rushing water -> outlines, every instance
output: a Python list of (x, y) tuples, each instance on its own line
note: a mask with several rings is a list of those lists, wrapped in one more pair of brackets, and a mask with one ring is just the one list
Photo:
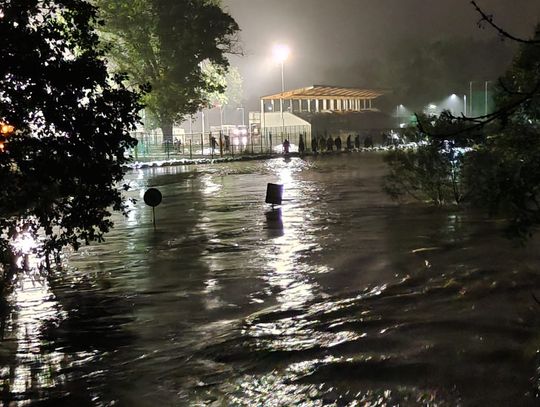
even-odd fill
[[(127, 406), (204, 405), (216, 406), (425, 405), (537, 405), (540, 388), (540, 308), (532, 294), (540, 298), (539, 245), (535, 240), (523, 249), (502, 238), (499, 224), (473, 215), (391, 202), (380, 189), (384, 166), (379, 155), (366, 153), (301, 159), (242, 162), (194, 167), (167, 167), (130, 172), (131, 197), (140, 198), (150, 185), (163, 191), (164, 201), (156, 210), (157, 230), (152, 229), (152, 212), (139, 198), (126, 219), (116, 215), (116, 227), (103, 242), (66, 255), (64, 269), (49, 277), (26, 275), (8, 300), (11, 309), (2, 322), (2, 339), (0, 350), (0, 382), (3, 405), (118, 405)], [(273, 212), (263, 203), (267, 182), (284, 183), (286, 196), (281, 211)]]

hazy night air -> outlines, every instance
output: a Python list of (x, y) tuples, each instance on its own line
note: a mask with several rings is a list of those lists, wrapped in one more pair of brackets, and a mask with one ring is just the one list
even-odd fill
[[(496, 33), (489, 28), (481, 29), (477, 24), (479, 17), (468, 0), (408, 0), (404, 1), (382, 0), (341, 0), (337, 1), (317, 0), (224, 0), (224, 6), (238, 22), (242, 30), (241, 36), (245, 57), (232, 57), (232, 63), (238, 66), (244, 78), (245, 96), (250, 110), (258, 109), (258, 96), (273, 93), (280, 89), (280, 79), (277, 66), (271, 60), (272, 43), (280, 42), (290, 44), (291, 54), (286, 66), (286, 88), (296, 88), (319, 83), (356, 86), (372, 86), (371, 71), (378, 69), (379, 64), (384, 64), (396, 50), (406, 47), (413, 48), (437, 41), (469, 40), (489, 41), (489, 49), (474, 61), (475, 65), (486, 64), (477, 68), (477, 78), (464, 78), (462, 86), (467, 87), (467, 80), (481, 80), (495, 78), (507, 68), (513, 54), (508, 42), (499, 42)], [(533, 34), (531, 30), (540, 17), (540, 2), (529, 0), (481, 0), (477, 3), (496, 19), (506, 29), (521, 36), (527, 37)]]

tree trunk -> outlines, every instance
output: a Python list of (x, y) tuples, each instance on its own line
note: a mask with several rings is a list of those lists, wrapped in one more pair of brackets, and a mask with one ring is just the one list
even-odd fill
[(160, 127), (161, 127), (162, 132), (163, 136), (163, 142), (171, 143), (172, 145), (173, 139), (173, 123), (171, 122), (162, 122)]

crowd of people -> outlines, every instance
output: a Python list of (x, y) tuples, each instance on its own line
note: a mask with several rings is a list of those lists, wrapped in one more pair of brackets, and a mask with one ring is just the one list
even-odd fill
[[(368, 148), (374, 147), (373, 137), (370, 135), (365, 136), (362, 141), (360, 135), (356, 134), (353, 140), (353, 135), (348, 135), (344, 148), (341, 136), (337, 136), (334, 138), (330, 135), (326, 136), (318, 135), (313, 136), (311, 140), (311, 151), (314, 153), (323, 152), (340, 151), (343, 149), (347, 151), (359, 150), (361, 147)], [(305, 135), (300, 134), (298, 144), (298, 153), (303, 154), (306, 150)], [(289, 140), (285, 139), (282, 144), (284, 154), (289, 154), (291, 144)]]
[[(310, 146), (313, 153), (339, 151), (351, 151), (374, 147), (373, 136), (367, 135), (362, 138), (359, 133), (355, 135), (349, 134), (343, 143), (341, 134), (335, 137), (325, 134), (323, 135), (319, 134), (311, 136), (311, 145), (307, 146), (307, 136), (303, 134), (298, 135), (298, 152), (303, 155)], [(210, 133), (208, 137), (209, 146), (212, 154), (216, 154), (224, 152), (229, 152), (231, 147), (231, 141), (229, 135), (220, 136), (219, 140), (214, 134)], [(382, 134), (382, 145), (396, 144), (400, 140), (395, 140), (391, 134)], [(174, 139), (171, 147), (177, 152), (183, 151), (183, 145), (179, 139)], [(289, 154), (291, 147), (291, 142), (286, 138), (282, 143), (283, 153)]]
[[(334, 139), (331, 135), (327, 136), (316, 135), (312, 137), (311, 145), (311, 149), (313, 152), (336, 151), (341, 151), (343, 147), (341, 136), (336, 136)], [(346, 138), (344, 149), (347, 151), (357, 150), (362, 147), (369, 148), (374, 146), (373, 139), (371, 135), (365, 136), (362, 141), (360, 135), (356, 134), (353, 140), (353, 135), (348, 135), (347, 140)]]

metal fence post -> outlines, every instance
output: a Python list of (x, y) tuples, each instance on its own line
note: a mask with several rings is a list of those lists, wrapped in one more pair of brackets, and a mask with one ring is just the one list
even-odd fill
[(223, 157), (223, 142), (222, 131), (220, 131), (219, 134), (220, 139), (219, 143), (220, 147), (220, 157)]
[(192, 159), (192, 140), (190, 137), (189, 144), (189, 151), (190, 159)]
[(201, 155), (204, 156), (204, 133), (201, 133), (200, 141), (201, 149)]

